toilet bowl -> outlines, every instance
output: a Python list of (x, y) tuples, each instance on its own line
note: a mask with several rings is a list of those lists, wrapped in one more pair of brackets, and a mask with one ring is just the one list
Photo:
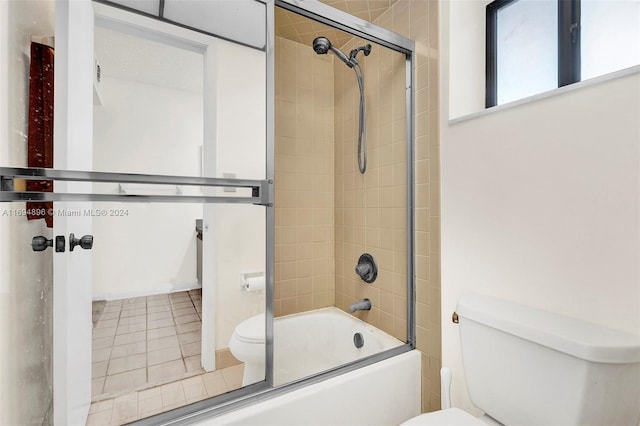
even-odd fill
[(236, 326), (229, 343), (229, 349), (235, 358), (244, 363), (244, 370), (242, 386), (245, 386), (265, 380), (265, 314), (259, 314), (241, 322)]

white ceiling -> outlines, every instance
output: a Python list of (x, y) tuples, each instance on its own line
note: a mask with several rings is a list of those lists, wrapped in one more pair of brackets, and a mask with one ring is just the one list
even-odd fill
[(101, 73), (104, 78), (118, 78), (147, 84), (199, 93), (203, 91), (203, 55), (196, 52), (114, 30), (96, 26), (94, 40), (95, 54), (101, 67)]

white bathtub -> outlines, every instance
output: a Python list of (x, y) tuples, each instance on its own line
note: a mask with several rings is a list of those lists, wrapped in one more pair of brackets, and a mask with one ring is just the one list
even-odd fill
[(197, 424), (210, 426), (217, 425), (277, 426), (381, 426), (398, 425), (407, 420), (420, 414), (421, 394), (421, 355), (416, 349), (333, 378), (298, 389), (217, 417), (208, 419)]
[[(276, 386), (302, 378), (396, 347), (403, 345), (401, 341), (337, 308), (332, 307), (276, 318), (274, 322), (274, 381)], [(363, 336), (363, 346), (358, 349), (354, 343), (354, 336), (357, 332)]]
[[(344, 374), (297, 389), (200, 423), (210, 425), (347, 425), (351, 426), (396, 425), (420, 413), (421, 395), (421, 355), (415, 349)], [(274, 379), (276, 386), (297, 380), (404, 344), (380, 330), (336, 308), (325, 308), (318, 310), (276, 318), (274, 322)], [(362, 333), (364, 345), (358, 349), (354, 344), (354, 333)]]

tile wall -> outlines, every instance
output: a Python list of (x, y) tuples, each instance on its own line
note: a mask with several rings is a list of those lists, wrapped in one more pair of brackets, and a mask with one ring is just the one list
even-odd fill
[[(359, 298), (368, 297), (373, 301), (373, 310), (356, 315), (401, 339), (406, 339), (406, 154), (404, 144), (404, 56), (375, 45), (370, 56), (360, 60), (364, 68), (367, 103), (368, 172), (361, 176), (357, 169), (358, 88), (354, 72), (332, 57), (315, 55), (310, 47), (276, 37), (276, 316), (334, 304), (343, 310)], [(397, 0), (375, 23), (414, 40), (416, 44), (415, 141), (415, 224), (416, 322), (417, 348), (423, 353), (422, 410), (426, 412), (440, 408), (440, 388), (439, 371), (441, 363), (440, 299), (440, 178), (438, 123), (438, 0)], [(353, 272), (360, 253), (373, 253), (380, 267), (379, 277), (373, 286), (363, 283)], [(364, 42), (353, 39), (340, 49), (348, 51)]]
[(276, 213), (275, 264), (275, 292), (274, 307), (276, 316), (285, 315), (334, 305), (335, 298), (334, 287), (334, 144), (333, 57), (315, 54), (313, 48), (276, 36), (276, 73), (275, 92), (276, 96), (275, 187)]
[(388, 11), (374, 22), (379, 25), (414, 40), (416, 52), (415, 133), (415, 258), (416, 272), (416, 320), (417, 348), (423, 353), (422, 378), (422, 408), (424, 412), (440, 409), (440, 385), (439, 372), (441, 365), (440, 280), (440, 148), (438, 122), (438, 0), (397, 0)]
[[(363, 298), (369, 298), (373, 304), (370, 311), (357, 312), (355, 315), (401, 340), (406, 341), (406, 284), (407, 223), (406, 196), (407, 189), (405, 99), (405, 56), (375, 44), (367, 58), (361, 53), (358, 57), (364, 73), (366, 114), (367, 168), (364, 174), (359, 173), (357, 157), (360, 93), (354, 71), (337, 60), (334, 64), (336, 112), (335, 121), (336, 156), (335, 214), (336, 266), (336, 306), (346, 311), (351, 303)], [(379, 271), (375, 283), (367, 284), (353, 270), (362, 253), (370, 253), (376, 260)], [(367, 43), (357, 37), (341, 48), (346, 52)]]

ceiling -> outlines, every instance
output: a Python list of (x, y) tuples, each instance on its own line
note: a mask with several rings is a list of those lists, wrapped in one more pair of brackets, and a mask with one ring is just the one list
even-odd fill
[[(315, 37), (324, 36), (330, 39), (333, 45), (342, 47), (352, 36), (342, 31), (331, 28), (326, 25), (316, 22), (312, 20), (280, 8), (275, 8), (275, 35), (303, 44), (311, 45)], [(398, 0), (320, 0), (321, 2), (360, 18), (369, 22), (373, 22), (393, 5)]]

